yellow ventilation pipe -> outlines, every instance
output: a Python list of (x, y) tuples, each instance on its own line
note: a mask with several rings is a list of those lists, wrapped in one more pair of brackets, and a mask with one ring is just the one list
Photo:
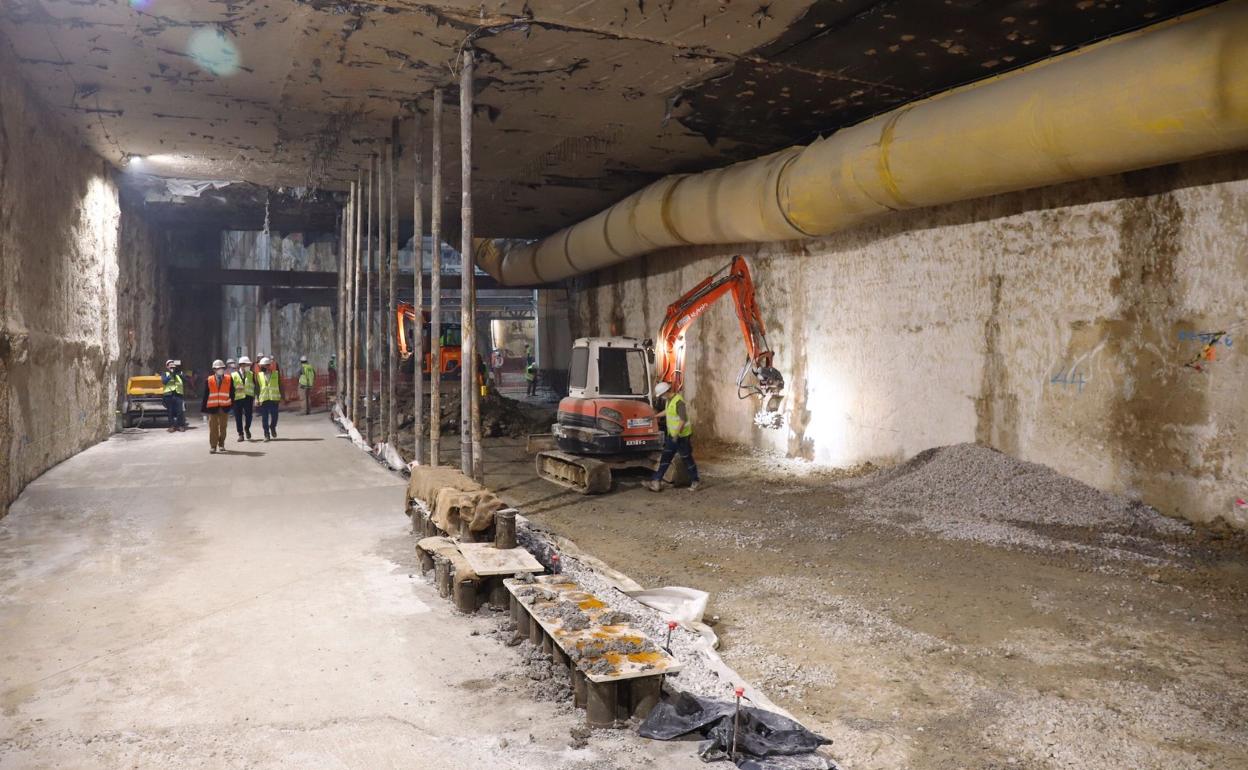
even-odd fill
[(777, 241), (826, 235), (881, 213), (941, 204), (1133, 170), (1248, 147), (1248, 0), (1231, 0), (1221, 5), (902, 107), (810, 144), (709, 172), (665, 177), (596, 215), (536, 243), (494, 242), (476, 250), (478, 263), (506, 286), (555, 281), (595, 270), (659, 249), (681, 245)]

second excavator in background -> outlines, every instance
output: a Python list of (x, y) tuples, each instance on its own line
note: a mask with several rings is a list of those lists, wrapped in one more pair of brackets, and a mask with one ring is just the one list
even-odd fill
[[(653, 395), (655, 385), (665, 381), (677, 390), (683, 385), (685, 372), (686, 333), (694, 321), (722, 296), (732, 295), (746, 347), (746, 357), (737, 379), (738, 397), (758, 401), (754, 424), (764, 428), (780, 428), (783, 423), (783, 376), (774, 366), (774, 353), (768, 346), (748, 264), (739, 254), (725, 267), (698, 284), (669, 306), (656, 340), (627, 337), (581, 338), (574, 341), (569, 376), (569, 395), (559, 403), (557, 422), (551, 429), (558, 450), (539, 452), (535, 462), (540, 477), (585, 494), (606, 493), (612, 486), (612, 471), (631, 468), (656, 469), (663, 441), (659, 410)], [(673, 466), (673, 483), (682, 483), (683, 467)]]

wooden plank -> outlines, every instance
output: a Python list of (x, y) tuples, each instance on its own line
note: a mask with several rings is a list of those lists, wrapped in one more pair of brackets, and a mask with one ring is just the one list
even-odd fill
[(484, 577), (503, 575), (513, 575), (518, 572), (537, 573), (544, 571), (544, 567), (525, 548), (498, 549), (491, 543), (470, 543), (460, 542), (459, 550), (477, 575)]
[[(626, 623), (606, 624), (598, 621), (614, 611), (590, 592), (583, 591), (573, 579), (564, 575), (544, 575), (536, 577), (533, 583), (510, 579), (504, 580), (504, 584), (525, 610), (556, 643), (575, 660), (575, 665), (591, 682), (598, 683), (621, 681), (678, 672), (682, 668), (676, 660), (643, 633)], [(590, 620), (588, 628), (574, 630), (564, 629), (562, 619), (543, 617), (540, 610), (564, 602), (574, 603)], [(635, 647), (646, 646), (651, 649), (629, 653), (610, 652), (600, 655), (588, 655), (585, 650), (621, 645)], [(554, 595), (550, 600), (539, 599), (531, 604), (525, 602), (535, 588), (544, 589)], [(603, 659), (610, 667), (609, 671), (592, 671)]]

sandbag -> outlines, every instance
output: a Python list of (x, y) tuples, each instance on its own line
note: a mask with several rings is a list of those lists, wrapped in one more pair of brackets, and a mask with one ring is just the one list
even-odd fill
[(407, 501), (420, 500), (430, 512), (433, 522), (440, 530), (450, 533), (458, 533), (461, 520), (467, 523), (471, 531), (484, 531), (492, 525), (495, 513), (506, 507), (505, 503), (492, 492), (455, 469), (442, 466), (419, 466), (413, 468), (407, 491)]

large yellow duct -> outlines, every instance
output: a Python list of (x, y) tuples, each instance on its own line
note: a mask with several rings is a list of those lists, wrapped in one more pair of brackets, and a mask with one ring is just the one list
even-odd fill
[(586, 220), (535, 243), (497, 244), (477, 251), (478, 264), (508, 286), (557, 280), (605, 267), (657, 249), (680, 245), (774, 241), (826, 235), (883, 212), (928, 206), (1138, 169), (1248, 147), (1248, 0), (1232, 0), (1219, 6), (894, 110), (813, 143), (706, 173), (666, 177)]

